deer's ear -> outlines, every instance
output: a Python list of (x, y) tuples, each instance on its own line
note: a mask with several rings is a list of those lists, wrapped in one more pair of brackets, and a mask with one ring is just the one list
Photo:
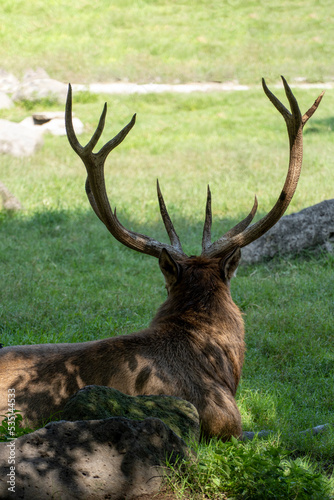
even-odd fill
[(225, 282), (229, 282), (233, 276), (235, 276), (236, 271), (240, 261), (241, 256), (241, 252), (239, 247), (236, 247), (228, 256), (221, 259), (220, 263), (220, 267), (222, 278)]
[(159, 265), (162, 272), (164, 276), (166, 281), (166, 285), (169, 287), (176, 283), (179, 279), (181, 275), (181, 267), (173, 258), (165, 248), (163, 248), (160, 255), (159, 260)]

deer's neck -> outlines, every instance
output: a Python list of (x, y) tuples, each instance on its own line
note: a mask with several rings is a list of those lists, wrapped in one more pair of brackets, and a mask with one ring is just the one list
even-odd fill
[(220, 332), (233, 331), (239, 338), (239, 331), (242, 338), (244, 330), (242, 315), (239, 309), (234, 303), (230, 295), (227, 294), (210, 301), (200, 300), (199, 301), (175, 300), (175, 298), (168, 298), (161, 306), (157, 312), (151, 323), (151, 327), (165, 329), (168, 324), (168, 329), (176, 329), (191, 333), (205, 331), (213, 335), (220, 335)]

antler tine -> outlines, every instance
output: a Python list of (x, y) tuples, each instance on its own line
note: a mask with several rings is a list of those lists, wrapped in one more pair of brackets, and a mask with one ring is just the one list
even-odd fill
[(302, 121), (303, 127), (309, 118), (311, 118), (314, 113), (317, 109), (325, 93), (325, 91), (322, 91), (321, 93), (315, 101), (314, 103), (309, 109), (303, 116), (302, 119)]
[(206, 249), (210, 247), (211, 243), (211, 233), (212, 221), (211, 200), (211, 193), (209, 185), (208, 184), (207, 191), (207, 197), (205, 215), (205, 221), (203, 230), (202, 245), (202, 254)]
[[(240, 233), (246, 229), (252, 221), (256, 213), (258, 205), (257, 198), (255, 195), (254, 203), (252, 208), (250, 212), (242, 221), (237, 224), (215, 242), (215, 246), (226, 243), (226, 241)], [(211, 224), (212, 220), (210, 220), (208, 232), (208, 236), (203, 236), (207, 231), (206, 227), (207, 225), (207, 221), (208, 213), (206, 213), (206, 218), (203, 235), (202, 250), (202, 255), (205, 255), (211, 244)], [(211, 193), (210, 195), (210, 219), (211, 217)], [(203, 243), (205, 238), (205, 244)]]
[(105, 123), (105, 119), (107, 111), (107, 103), (105, 103), (104, 108), (102, 113), (97, 127), (92, 137), (86, 146), (82, 146), (79, 142), (76, 136), (73, 125), (72, 116), (72, 87), (69, 83), (65, 111), (65, 125), (68, 139), (71, 145), (74, 150), (79, 156), (84, 153), (92, 152), (102, 134), (104, 127)]
[(237, 235), (243, 231), (249, 226), (253, 219), (256, 213), (258, 207), (258, 203), (256, 195), (255, 194), (254, 202), (253, 206), (250, 212), (242, 221), (237, 224), (226, 233), (223, 237), (223, 239), (228, 239), (233, 237)]
[(107, 110), (107, 103), (105, 103), (104, 106), (103, 110), (100, 117), (98, 125), (92, 137), (85, 147), (86, 150), (93, 151), (97, 143), (101, 136), (104, 129)]
[(171, 243), (174, 248), (183, 253), (182, 246), (169, 215), (166, 207), (162, 193), (160, 187), (158, 179), (157, 181), (157, 192), (160, 210), (163, 222), (169, 237)]
[(68, 139), (70, 144), (72, 148), (77, 154), (81, 153), (83, 148), (80, 144), (76, 136), (73, 125), (72, 116), (72, 87), (69, 83), (66, 103), (65, 112), (65, 125)]
[[(239, 232), (239, 224), (218, 240), (210, 245), (203, 254), (209, 257), (217, 257), (222, 255), (236, 247), (243, 247), (247, 245), (258, 238), (270, 229), (282, 216), (286, 210), (295, 192), (299, 178), (302, 164), (303, 150), (303, 139), (302, 137), (303, 127), (307, 121), (313, 114), (319, 105), (324, 93), (319, 96), (311, 108), (302, 116), (297, 101), (285, 79), (282, 77), (285, 92), (291, 108), (291, 113), (268, 88), (264, 80), (262, 80), (263, 88), (267, 96), (276, 108), (282, 115), (286, 123), (289, 138), (290, 152), (289, 167), (283, 188), (277, 201), (268, 214), (251, 226), (247, 227), (249, 223), (245, 222), (246, 227)], [(257, 206), (256, 200), (249, 216), (240, 223), (241, 227), (244, 221), (248, 221), (248, 217), (253, 217)]]
[(74, 131), (72, 119), (72, 89), (70, 85), (69, 86), (65, 112), (65, 121), (68, 138), (70, 145), (82, 160), (87, 170), (86, 191), (88, 198), (93, 209), (96, 214), (115, 238), (123, 244), (142, 253), (154, 256), (158, 258), (163, 248), (166, 248), (173, 257), (177, 259), (182, 259), (186, 256), (183, 252), (178, 238), (165, 208), (166, 215), (163, 218), (168, 234), (172, 234), (172, 245), (163, 244), (158, 241), (141, 234), (126, 229), (119, 221), (116, 215), (116, 211), (113, 213), (110, 206), (106, 190), (104, 174), (104, 163), (109, 153), (123, 141), (135, 123), (136, 115), (133, 115), (131, 120), (114, 138), (109, 141), (96, 153), (92, 151), (96, 145), (103, 131), (107, 109), (107, 105), (105, 105), (97, 127), (92, 137), (86, 146), (82, 146), (79, 142)]
[(97, 154), (98, 154), (101, 159), (105, 160), (111, 151), (119, 145), (125, 138), (129, 132), (133, 127), (135, 125), (136, 119), (136, 114), (134, 114), (132, 118), (128, 124), (113, 138), (104, 145)]
[(275, 95), (271, 92), (267, 86), (264, 78), (262, 78), (262, 86), (265, 93), (269, 99), (276, 108), (282, 115), (286, 119), (284, 120), (289, 120), (294, 113), (296, 117), (298, 116), (301, 120), (301, 114), (296, 99), (293, 94), (291, 90), (284, 77), (281, 76), (287, 98), (288, 98), (292, 113), (287, 109)]

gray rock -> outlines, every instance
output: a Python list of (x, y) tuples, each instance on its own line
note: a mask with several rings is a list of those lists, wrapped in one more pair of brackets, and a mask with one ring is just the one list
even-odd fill
[(14, 101), (19, 100), (36, 100), (44, 98), (52, 98), (61, 103), (65, 103), (67, 94), (67, 85), (51, 78), (47, 74), (44, 70), (40, 69), (36, 71), (29, 70), (25, 75), (22, 83), (19, 84), (12, 97)]
[[(187, 448), (184, 442), (160, 420), (152, 418), (139, 422), (128, 420), (124, 418), (110, 418), (105, 420), (70, 422), (52, 422), (45, 427), (8, 443), (0, 443), (0, 496), (2, 500), (13, 499), (36, 500), (49, 498), (65, 500), (97, 500), (101, 499), (118, 500), (128, 500), (144, 494), (153, 496), (160, 488), (164, 472), (163, 466), (168, 456), (170, 464), (187, 455)], [(10, 470), (9, 457), (15, 457), (15, 469)], [(14, 492), (8, 490), (12, 485), (6, 481), (12, 481), (15, 485)]]
[(249, 264), (256, 263), (266, 259), (270, 259), (277, 255), (293, 255), (309, 249), (320, 248), (328, 252), (334, 252), (334, 199), (330, 199), (304, 209), (297, 213), (282, 217), (275, 226), (257, 240), (250, 244), (242, 250), (242, 262)]
[(21, 123), (15, 123), (4, 119), (0, 119), (0, 153), (9, 154), (19, 157), (32, 155), (36, 150), (39, 147), (43, 144), (42, 132), (36, 128), (32, 128)]
[(91, 385), (87, 386), (80, 390), (68, 400), (62, 413), (62, 418), (69, 421), (82, 420), (104, 419), (111, 417), (117, 417), (122, 416), (134, 420), (143, 420), (148, 417), (159, 418), (180, 437), (185, 440), (193, 442), (199, 440), (200, 434), (199, 417), (196, 408), (190, 403), (180, 398), (162, 395), (140, 396), (128, 396), (113, 388), (102, 386)]
[(0, 109), (8, 109), (12, 107), (13, 105), (13, 103), (6, 93), (0, 91)]

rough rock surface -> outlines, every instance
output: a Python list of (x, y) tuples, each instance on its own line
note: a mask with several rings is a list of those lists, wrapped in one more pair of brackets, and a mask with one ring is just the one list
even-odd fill
[(105, 419), (105, 418), (122, 416), (134, 420), (143, 420), (148, 417), (159, 418), (180, 437), (185, 440), (198, 441), (200, 436), (199, 417), (196, 408), (190, 403), (180, 398), (161, 395), (143, 396), (128, 396), (113, 388), (102, 386), (91, 385), (87, 386), (80, 390), (67, 401), (62, 414), (63, 419), (72, 421), (79, 420)]
[(304, 250), (313, 249), (318, 247), (328, 252), (334, 252), (334, 199), (330, 199), (304, 209), (297, 213), (285, 216), (280, 219), (276, 225), (260, 238), (249, 245), (242, 250), (242, 262), (249, 264), (256, 263), (266, 259), (270, 259), (277, 255), (291, 255), (299, 253)]
[(40, 146), (43, 144), (42, 133), (37, 127), (33, 128), (33, 129), (21, 123), (15, 123), (4, 119), (0, 119), (0, 153), (9, 154), (17, 157), (28, 156), (32, 155), (36, 150)]
[[(45, 427), (8, 443), (0, 443), (0, 499), (5, 500), (9, 499), (24, 500), (36, 500), (49, 498), (65, 500), (97, 500), (101, 499), (118, 500), (128, 500), (144, 494), (153, 496), (160, 488), (163, 476), (163, 465), (168, 457), (170, 463), (175, 463), (178, 457), (183, 457), (188, 452), (185, 443), (159, 419), (150, 418), (141, 422), (133, 421), (123, 418), (112, 418), (104, 420), (69, 422), (52, 422)], [(15, 454), (15, 469), (10, 471), (8, 461), (11, 452)], [(8, 491), (11, 479), (15, 485), (15, 493)]]

